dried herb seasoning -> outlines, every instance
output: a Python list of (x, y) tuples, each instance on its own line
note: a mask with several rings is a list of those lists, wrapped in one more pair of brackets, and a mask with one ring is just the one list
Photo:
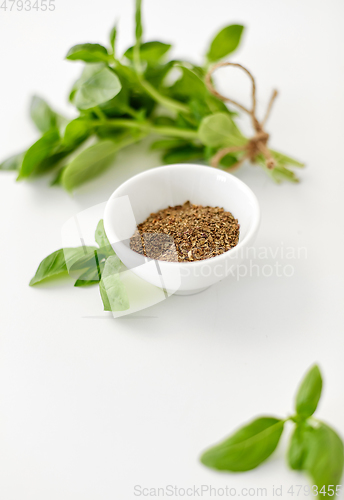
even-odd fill
[(239, 226), (238, 221), (230, 212), (223, 210), (225, 208), (195, 205), (187, 201), (182, 205), (165, 208), (156, 213), (152, 213), (145, 221), (138, 225), (137, 229), (130, 240), (130, 248), (140, 254), (158, 260), (176, 262), (189, 262), (207, 259), (224, 253), (237, 245), (239, 240)]

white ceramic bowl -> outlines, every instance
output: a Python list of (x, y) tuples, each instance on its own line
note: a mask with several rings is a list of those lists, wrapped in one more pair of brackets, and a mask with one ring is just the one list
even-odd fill
[[(115, 251), (126, 267), (148, 282), (165, 290), (167, 294), (190, 294), (199, 292), (221, 280), (233, 272), (238, 265), (245, 259), (245, 250), (253, 241), (259, 227), (260, 213), (258, 202), (250, 188), (235, 176), (214, 168), (192, 164), (174, 164), (145, 171), (129, 179), (116, 189), (107, 203), (104, 215), (104, 225), (106, 233)], [(218, 256), (208, 259), (186, 263), (160, 261), (149, 259), (130, 249), (129, 241), (139, 223), (143, 222), (152, 212), (156, 212), (167, 207), (182, 204), (188, 200), (193, 204), (222, 207), (233, 214), (240, 224), (240, 233), (238, 246)]]

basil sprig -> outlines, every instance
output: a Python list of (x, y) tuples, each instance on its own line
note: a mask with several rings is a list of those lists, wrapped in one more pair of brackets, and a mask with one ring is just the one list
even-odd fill
[[(211, 41), (201, 66), (189, 61), (168, 58), (171, 48), (170, 44), (155, 40), (144, 42), (140, 0), (135, 0), (135, 44), (119, 56), (116, 46), (118, 32), (117, 25), (111, 30), (108, 46), (95, 43), (76, 44), (67, 52), (66, 59), (70, 61), (83, 61), (85, 65), (81, 75), (72, 87), (69, 98), (79, 115), (76, 119), (68, 120), (57, 113), (41, 98), (36, 96), (32, 98), (30, 109), (31, 118), (42, 136), (23, 153), (11, 157), (0, 164), (0, 170), (18, 170), (18, 181), (53, 172), (52, 185), (59, 185), (70, 191), (102, 174), (114, 161), (115, 154), (120, 150), (150, 135), (159, 135), (163, 137), (159, 145), (164, 163), (191, 161), (208, 161), (218, 150), (228, 146), (246, 144), (247, 140), (241, 133), (235, 122), (236, 114), (230, 111), (223, 102), (209, 93), (204, 82), (205, 75), (210, 65), (232, 54), (240, 44), (244, 30), (242, 25), (235, 24), (223, 27)], [(262, 158), (257, 157), (257, 163), (276, 181), (284, 180), (297, 181), (295, 174), (289, 167), (303, 167), (301, 163), (281, 153), (270, 151), (278, 163), (273, 171), (268, 171)], [(240, 159), (240, 153), (230, 153), (220, 161), (224, 168), (230, 167)], [(181, 75), (173, 84), (169, 83), (169, 74), (178, 71)], [(92, 146), (85, 142), (92, 138)]]
[(288, 465), (295, 470), (304, 471), (309, 477), (313, 490), (323, 497), (333, 496), (333, 492), (338, 490), (343, 473), (344, 461), (344, 448), (342, 440), (335, 431), (326, 424), (312, 417), (319, 403), (322, 390), (322, 378), (319, 368), (316, 364), (307, 373), (298, 390), (295, 403), (295, 415), (283, 419), (267, 416), (258, 418), (247, 424), (238, 430), (227, 439), (204, 452), (200, 461), (209, 468), (234, 472), (242, 472), (252, 470), (268, 459), (275, 450), (283, 432), (286, 422), (291, 421), (294, 425), (294, 430), (291, 436), (287, 457)]
[(30, 286), (40, 283), (49, 278), (54, 279), (68, 274), (72, 277), (78, 276), (73, 286), (78, 287), (83, 287), (98, 284), (105, 311), (122, 311), (130, 308), (128, 295), (120, 276), (123, 265), (115, 253), (106, 235), (104, 228), (103, 220), (100, 220), (97, 226), (95, 234), (95, 240), (98, 246), (84, 246), (60, 249), (52, 253), (42, 260), (34, 276), (30, 282)]

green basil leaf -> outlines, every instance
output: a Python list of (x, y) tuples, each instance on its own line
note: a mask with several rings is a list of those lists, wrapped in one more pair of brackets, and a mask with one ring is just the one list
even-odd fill
[(230, 115), (225, 113), (216, 113), (205, 117), (202, 121), (198, 131), (199, 138), (202, 143), (207, 146), (216, 147), (227, 145), (238, 145), (245, 144), (245, 140), (240, 134)]
[(81, 144), (85, 140), (89, 137), (92, 131), (92, 126), (88, 120), (81, 118), (76, 118), (68, 123), (66, 127), (64, 132), (63, 143), (67, 147)]
[(274, 169), (268, 172), (271, 173), (272, 178), (278, 183), (285, 180), (290, 181), (288, 182), (298, 183), (301, 181), (300, 180), (294, 172), (288, 168), (278, 164), (274, 167)]
[(230, 154), (226, 154), (220, 161), (220, 165), (224, 167), (224, 168), (228, 168), (232, 167), (238, 162), (239, 158), (234, 155)]
[(220, 470), (226, 470), (236, 472), (247, 471), (255, 468), (268, 458), (273, 453), (277, 446), (283, 431), (284, 425), (284, 421), (271, 417), (262, 417), (255, 420), (238, 430), (230, 437), (221, 443), (211, 448), (202, 455), (201, 462), (205, 465), (212, 468)]
[(129, 88), (133, 91), (137, 92), (141, 92), (142, 88), (139, 83), (136, 72), (132, 66), (131, 66), (120, 65), (116, 66), (116, 72), (123, 82), (124, 80)]
[(97, 248), (92, 252), (88, 251), (76, 261), (69, 265), (69, 271), (72, 272), (80, 270), (95, 269), (97, 264), (103, 260), (107, 256)]
[(182, 162), (186, 162), (197, 159), (202, 159), (204, 154), (204, 146), (196, 146), (192, 144), (189, 144), (177, 147), (176, 147), (167, 151), (163, 156), (163, 163), (170, 164)]
[(18, 180), (25, 178), (31, 175), (39, 165), (42, 161), (50, 157), (55, 150), (59, 143), (60, 139), (59, 133), (57, 129), (52, 129), (47, 132), (37, 141), (29, 148), (25, 154), (19, 173)]
[(113, 98), (99, 105), (100, 109), (105, 113), (107, 117), (114, 117), (123, 115), (130, 111), (129, 100), (129, 91), (127, 85), (122, 83), (122, 87), (120, 92)]
[[(240, 158), (237, 154), (233, 153), (233, 154), (230, 153), (226, 155), (220, 160), (220, 165), (226, 168), (229, 168), (236, 164)], [(205, 148), (204, 155), (205, 157), (209, 163), (214, 155), (218, 152), (218, 148), (213, 148), (208, 146)]]
[(288, 156), (276, 151), (272, 150), (270, 150), (272, 154), (278, 163), (283, 166), (285, 165), (289, 165), (301, 168), (305, 166), (305, 164), (298, 161)]
[(141, 12), (141, 0), (136, 0), (135, 9), (135, 36), (136, 40), (140, 45), (142, 37), (143, 33), (142, 21)]
[(51, 170), (58, 166), (61, 161), (73, 151), (70, 149), (64, 148), (58, 144), (51, 155), (45, 158), (37, 165), (31, 175), (37, 176), (45, 174)]
[(10, 171), (15, 170), (19, 170), (21, 167), (24, 156), (25, 153), (20, 153), (10, 157), (3, 161), (0, 165), (0, 170), (6, 170)]
[[(174, 61), (169, 61), (165, 64), (160, 64), (150, 65), (148, 64), (144, 72), (144, 76), (147, 81), (152, 85), (158, 89), (162, 86), (163, 81), (168, 73), (174, 66)], [(166, 88), (163, 88), (163, 91), (166, 92)]]
[(187, 68), (183, 66), (175, 66), (182, 70), (182, 77), (175, 82), (174, 85), (168, 88), (169, 93), (173, 96), (178, 97), (185, 100), (185, 97), (193, 98), (193, 99), (197, 98), (203, 100), (207, 94), (207, 90), (204, 83), (194, 72)]
[(183, 113), (178, 113), (176, 120), (175, 125), (177, 128), (193, 130), (196, 131), (197, 127), (198, 129), (198, 124), (194, 118), (190, 115), (182, 114)]
[(101, 219), (98, 223), (95, 234), (95, 240), (98, 245), (103, 253), (108, 256), (112, 255), (116, 255), (111, 245), (105, 232), (103, 219)]
[(308, 437), (309, 431), (309, 427), (301, 424), (296, 426), (290, 440), (287, 457), (289, 465), (293, 470), (302, 470), (308, 449)]
[(211, 111), (205, 100), (201, 99), (196, 99), (192, 98), (188, 103), (192, 114), (198, 122), (201, 122), (204, 117), (210, 115)]
[(172, 127), (176, 126), (176, 120), (168, 116), (166, 116), (160, 115), (162, 116), (157, 116), (152, 118), (152, 121), (154, 125), (165, 126), (172, 126)]
[(111, 30), (109, 37), (110, 43), (111, 49), (112, 47), (113, 54), (115, 57), (115, 45), (117, 34), (117, 24), (115, 24)]
[(121, 84), (116, 74), (108, 68), (104, 67), (91, 75), (87, 80), (82, 82), (78, 88), (73, 96), (73, 101), (78, 108), (83, 110), (92, 108), (109, 100), (116, 96), (121, 91)]
[(306, 418), (312, 415), (315, 411), (318, 405), (321, 396), (322, 388), (322, 379), (320, 371), (317, 365), (314, 365), (309, 371), (302, 382), (297, 394), (296, 399), (296, 408), (297, 414), (301, 416)]
[(87, 62), (87, 63), (106, 62), (110, 59), (106, 48), (100, 44), (86, 43), (84, 44), (79, 44), (72, 47), (68, 52), (65, 59), (72, 60), (81, 60)]
[(103, 63), (88, 63), (90, 64), (85, 64), (85, 65), (80, 76), (75, 82), (70, 92), (69, 99), (72, 102), (74, 102), (75, 95), (77, 91), (81, 86), (84, 83), (92, 76), (97, 73), (102, 69), (106, 67), (107, 66)]
[(241, 38), (244, 28), (242, 25), (229, 25), (217, 33), (210, 46), (207, 56), (208, 62), (214, 62), (219, 60), (227, 56), (236, 50), (240, 42)]
[(67, 165), (62, 175), (62, 184), (64, 188), (70, 191), (88, 181), (99, 175), (110, 166), (114, 158), (115, 153), (118, 149), (118, 145), (112, 141), (108, 140), (99, 142), (83, 151)]
[[(238, 113), (227, 108), (226, 104), (225, 103), (214, 96), (210, 94), (209, 93), (206, 97), (205, 101), (209, 108), (212, 113), (214, 113), (221, 112), (226, 113), (233, 117), (239, 116), (238, 115)], [(240, 132), (238, 128), (239, 134)]]
[(121, 262), (117, 256), (111, 256), (107, 258), (99, 288), (105, 311), (123, 311), (129, 309), (130, 305), (128, 295), (124, 285), (120, 277), (119, 272), (121, 266)]
[(36, 284), (47, 278), (55, 277), (69, 271), (75, 263), (83, 259), (90, 257), (90, 254), (94, 256), (95, 247), (89, 246), (82, 246), (80, 247), (59, 249), (51, 254), (41, 261), (34, 276), (29, 283), (31, 286)]
[(152, 143), (150, 147), (151, 150), (158, 150), (171, 149), (177, 147), (184, 146), (188, 143), (185, 140), (177, 138), (173, 138), (171, 139), (164, 139), (158, 140)]
[(82, 274), (79, 277), (74, 284), (75, 287), (79, 287), (90, 286), (96, 284), (100, 282), (104, 267), (105, 263), (106, 262), (102, 261), (96, 266), (94, 266), (88, 269)]
[(309, 432), (308, 451), (303, 467), (311, 476), (311, 484), (317, 485), (319, 490), (325, 486), (325, 489), (328, 494), (321, 496), (334, 496), (329, 493), (327, 486), (335, 487), (340, 484), (343, 472), (344, 462), (343, 442), (335, 431), (322, 422), (318, 427), (313, 429)]
[(117, 255), (116, 254), (114, 255), (110, 255), (106, 260), (106, 268), (104, 268), (103, 278), (105, 279), (106, 278), (119, 273), (122, 267), (123, 266), (121, 261)]
[(58, 170), (58, 171), (52, 179), (50, 183), (50, 186), (61, 186), (61, 181), (64, 168), (63, 167)]
[[(146, 61), (147, 63), (154, 64), (158, 63), (166, 53), (170, 50), (172, 46), (170, 44), (166, 44), (158, 41), (152, 41), (141, 44), (140, 49), (140, 57), (141, 61)], [(130, 47), (123, 55), (132, 62), (133, 60), (134, 47)]]
[(275, 182), (279, 183), (282, 181), (286, 180), (290, 182), (297, 183), (299, 182), (299, 178), (297, 177), (295, 173), (287, 168), (277, 164), (274, 168), (273, 170), (267, 170), (264, 158), (261, 158), (257, 157), (256, 161), (266, 170)]
[(37, 96), (33, 96), (31, 100), (30, 109), (30, 115), (32, 120), (40, 132), (44, 133), (55, 127), (56, 127), (56, 123), (57, 115), (43, 99)]

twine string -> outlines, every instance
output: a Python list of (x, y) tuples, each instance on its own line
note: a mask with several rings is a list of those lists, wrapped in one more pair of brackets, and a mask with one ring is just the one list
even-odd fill
[[(271, 97), (263, 120), (260, 123), (256, 115), (256, 85), (254, 77), (247, 68), (237, 63), (226, 62), (214, 65), (207, 73), (205, 79), (205, 83), (209, 91), (216, 97), (224, 102), (228, 102), (234, 105), (246, 113), (251, 117), (252, 125), (255, 131), (254, 136), (248, 140), (246, 144), (242, 146), (227, 147), (219, 150), (213, 157), (211, 161), (212, 166), (218, 167), (219, 163), (223, 157), (230, 153), (237, 152), (243, 152), (244, 154), (239, 161), (230, 167), (231, 171), (238, 169), (245, 160), (247, 159), (254, 163), (259, 154), (263, 155), (268, 169), (274, 169), (276, 162), (267, 146), (269, 138), (269, 134), (264, 129), (266, 123), (269, 117), (275, 100), (278, 94), (277, 90), (274, 90)], [(252, 101), (251, 110), (240, 103), (221, 94), (216, 90), (212, 82), (211, 78), (214, 72), (218, 69), (227, 66), (237, 67), (246, 73), (250, 78), (252, 85), (251, 97)]]

